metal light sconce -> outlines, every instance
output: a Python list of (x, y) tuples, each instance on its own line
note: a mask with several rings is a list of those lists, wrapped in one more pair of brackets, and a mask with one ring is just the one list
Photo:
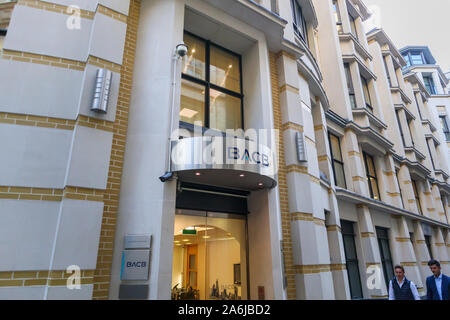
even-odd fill
[(111, 86), (112, 76), (112, 71), (105, 69), (97, 69), (97, 75), (96, 79), (94, 96), (91, 108), (91, 111), (106, 114), (108, 110), (108, 105)]
[(307, 151), (304, 134), (303, 132), (297, 132), (296, 134), (297, 154), (299, 163), (300, 162), (307, 162), (308, 160), (307, 155)]

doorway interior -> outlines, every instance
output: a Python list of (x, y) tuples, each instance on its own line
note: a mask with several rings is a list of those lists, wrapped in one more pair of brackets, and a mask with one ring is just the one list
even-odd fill
[(246, 300), (248, 295), (247, 262), (247, 215), (242, 215), (190, 210), (178, 210), (175, 219), (172, 279), (172, 300)]

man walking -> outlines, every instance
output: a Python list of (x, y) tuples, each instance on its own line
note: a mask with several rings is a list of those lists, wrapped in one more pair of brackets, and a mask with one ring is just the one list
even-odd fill
[(441, 267), (439, 261), (433, 259), (428, 262), (428, 265), (433, 275), (427, 278), (426, 282), (427, 290), (427, 296), (428, 300), (450, 300), (449, 294), (450, 288), (450, 278), (447, 276), (441, 273)]
[(421, 300), (416, 286), (413, 282), (406, 279), (404, 267), (398, 264), (395, 268), (395, 278), (390, 281), (389, 286), (389, 300)]

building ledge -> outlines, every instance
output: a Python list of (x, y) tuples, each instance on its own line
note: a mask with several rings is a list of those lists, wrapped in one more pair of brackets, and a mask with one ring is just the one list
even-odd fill
[(373, 59), (372, 55), (366, 50), (355, 36), (351, 33), (340, 33), (339, 35), (339, 39), (342, 41), (353, 41), (353, 42), (355, 46), (355, 50), (360, 54), (363, 59), (368, 59), (372, 61)]
[(366, 108), (355, 108), (357, 109), (352, 109), (352, 112), (354, 116), (359, 116), (364, 115), (368, 117), (370, 123), (372, 124), (379, 129), (387, 129), (388, 127), (384, 122), (379, 119), (371, 112)]
[(401, 109), (404, 110), (405, 113), (408, 120), (416, 120), (416, 118), (412, 113), (406, 106), (405, 104), (395, 104), (394, 106), (396, 111), (397, 110)]
[(391, 92), (394, 93), (400, 93), (402, 99), (404, 103), (409, 104), (413, 103), (412, 102), (412, 101), (400, 87), (391, 87)]
[(441, 222), (406, 210), (391, 205), (381, 201), (375, 200), (342, 188), (336, 187), (336, 195), (337, 199), (347, 201), (355, 204), (366, 205), (370, 208), (395, 216), (402, 216), (416, 220), (417, 220), (441, 227), (450, 228), (450, 225)]

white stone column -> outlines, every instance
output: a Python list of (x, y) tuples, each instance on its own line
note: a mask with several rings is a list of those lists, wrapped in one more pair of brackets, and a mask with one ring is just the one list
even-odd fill
[[(137, 283), (150, 285), (148, 299), (170, 299), (171, 289), (175, 205), (176, 197), (176, 181), (162, 183), (158, 178), (166, 172), (170, 119), (169, 112), (172, 100), (173, 56), (175, 48), (183, 39), (184, 13), (184, 0), (144, 0), (142, 4), (137, 43), (135, 69), (129, 118), (129, 126), (117, 227), (111, 281), (110, 299), (117, 299), (120, 281), (121, 259), (125, 234), (152, 234), (152, 246), (150, 266), (150, 281)], [(178, 123), (179, 103), (176, 101), (174, 124)], [(179, 100), (179, 88), (175, 93)], [(180, 72), (176, 78), (180, 83)]]

